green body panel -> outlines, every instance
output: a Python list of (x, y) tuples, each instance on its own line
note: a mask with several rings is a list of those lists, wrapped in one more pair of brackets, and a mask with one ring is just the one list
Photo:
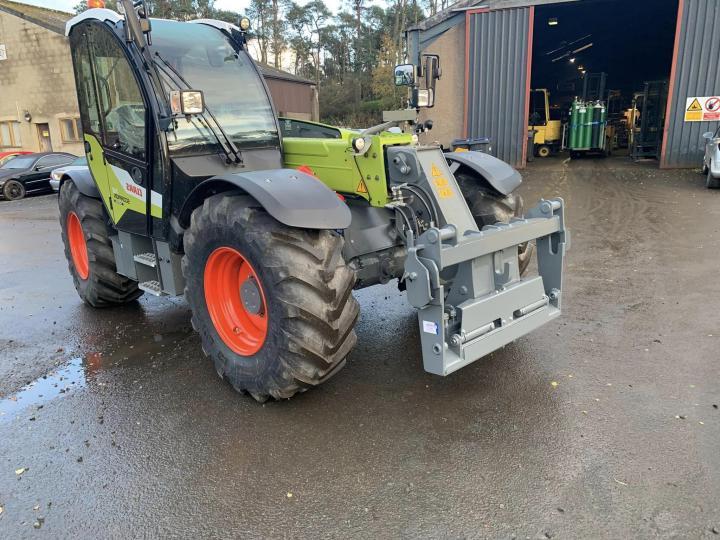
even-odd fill
[(389, 200), (384, 157), (386, 147), (396, 145), (409, 145), (413, 143), (412, 135), (404, 133), (392, 133), (384, 132), (370, 137), (371, 143), (369, 149), (362, 155), (357, 155), (352, 147), (352, 140), (361, 135), (356, 131), (340, 129), (341, 138), (317, 138), (283, 137), (283, 159), (285, 167), (294, 168), (306, 166), (312, 169), (314, 175), (333, 190), (342, 193), (359, 195), (369, 201), (372, 206), (383, 207)]
[[(90, 152), (86, 153), (89, 168), (93, 178), (101, 194), (104, 203), (113, 222), (117, 224), (126, 212), (132, 211), (146, 216), (146, 197), (152, 193), (135, 183), (125, 171), (113, 166), (104, 159), (102, 146), (94, 136), (85, 134), (83, 139), (90, 145)], [(162, 219), (162, 206), (154, 203), (151, 206), (151, 216)], [(119, 175), (123, 177), (122, 181)]]

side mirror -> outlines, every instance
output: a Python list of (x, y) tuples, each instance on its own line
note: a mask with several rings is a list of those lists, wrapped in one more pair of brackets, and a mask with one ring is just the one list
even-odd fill
[(431, 89), (434, 93), (436, 82), (441, 76), (440, 60), (438, 55), (425, 55), (423, 56), (425, 64), (424, 68), (425, 86), (427, 89)]
[(703, 139), (704, 139), (708, 140), (713, 138), (713, 132), (706, 132), (702, 134)]
[(196, 90), (175, 90), (170, 92), (170, 101), (171, 111), (173, 115), (184, 115), (201, 114), (205, 111), (204, 98), (202, 91)]
[(413, 86), (415, 83), (415, 66), (411, 64), (403, 64), (395, 67), (394, 74), (395, 86)]
[(34, 168), (34, 171), (40, 171), (44, 168), (42, 166), (38, 165), (37, 164)]

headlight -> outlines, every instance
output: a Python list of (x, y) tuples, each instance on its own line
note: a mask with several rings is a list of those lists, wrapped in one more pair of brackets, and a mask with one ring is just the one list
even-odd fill
[(360, 137), (356, 138), (352, 140), (352, 145), (353, 149), (357, 152), (361, 152), (365, 147), (365, 142), (364, 138)]
[(61, 175), (58, 173), (54, 171), (51, 174), (51, 178), (54, 180), (59, 180), (61, 179)]

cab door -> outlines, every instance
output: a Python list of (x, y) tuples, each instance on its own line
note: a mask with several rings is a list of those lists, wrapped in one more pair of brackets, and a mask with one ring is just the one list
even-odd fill
[(113, 213), (110, 187), (108, 183), (107, 172), (102, 149), (100, 117), (97, 100), (97, 91), (88, 40), (88, 36), (93, 29), (86, 24), (80, 26), (70, 34), (70, 40), (78, 100), (82, 125), (85, 153), (90, 171), (94, 181), (100, 192), (108, 214), (112, 217)]
[(148, 234), (150, 209), (150, 200), (147, 133), (148, 111), (140, 85), (121, 41), (111, 30), (103, 25), (93, 27), (88, 39), (93, 63), (101, 130), (101, 143), (113, 210), (113, 219), (119, 229), (136, 234)]

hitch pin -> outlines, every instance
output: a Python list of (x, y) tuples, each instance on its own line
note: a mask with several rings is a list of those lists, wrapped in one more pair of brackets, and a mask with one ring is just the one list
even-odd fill
[(517, 318), (524, 316), (538, 309), (547, 305), (549, 300), (547, 296), (543, 295), (541, 299), (529, 305), (524, 307), (517, 310), (513, 313), (514, 317)]
[(469, 332), (460, 334), (454, 334), (451, 338), (451, 344), (456, 347), (458, 347), (467, 342), (474, 339), (486, 334), (495, 329), (495, 324), (496, 323), (492, 322), (487, 324)]

